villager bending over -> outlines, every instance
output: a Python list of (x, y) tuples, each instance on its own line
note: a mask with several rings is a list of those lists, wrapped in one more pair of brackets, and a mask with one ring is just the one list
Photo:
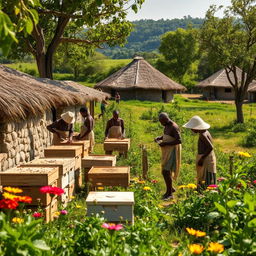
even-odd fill
[(75, 118), (74, 113), (70, 112), (67, 112), (62, 114), (60, 119), (57, 120), (51, 124), (47, 126), (47, 128), (52, 134), (53, 132), (53, 139), (52, 143), (53, 145), (57, 145), (61, 143), (60, 142), (67, 140), (68, 140), (68, 144), (72, 142), (73, 132), (74, 132), (73, 127), (73, 123), (75, 122)]
[(181, 160), (181, 138), (179, 126), (173, 121), (169, 117), (167, 113), (160, 113), (159, 118), (160, 123), (164, 126), (164, 134), (154, 139), (161, 147), (162, 157), (162, 174), (164, 178), (166, 186), (166, 192), (163, 196), (164, 201), (173, 198), (172, 194), (175, 190), (172, 185), (172, 181), (178, 177), (180, 168)]
[(196, 159), (196, 164), (197, 178), (198, 188), (211, 185), (212, 184), (216, 184), (216, 157), (214, 152), (214, 148), (212, 142), (212, 137), (209, 131), (210, 125), (202, 120), (199, 116), (193, 116), (189, 122), (182, 126), (191, 129), (195, 133), (199, 133), (198, 144), (198, 153)]
[(88, 108), (84, 107), (83, 106), (80, 110), (80, 113), (83, 118), (84, 118), (84, 122), (82, 126), (81, 127), (80, 133), (76, 138), (76, 139), (81, 140), (90, 140), (89, 153), (91, 153), (93, 152), (94, 144), (95, 146), (94, 133), (93, 129), (94, 127), (94, 120), (89, 111)]

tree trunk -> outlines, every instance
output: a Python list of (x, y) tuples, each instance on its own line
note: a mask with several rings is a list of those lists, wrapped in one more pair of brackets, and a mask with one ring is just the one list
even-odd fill
[(237, 121), (237, 123), (244, 123), (243, 107), (243, 101), (236, 101), (235, 103), (236, 107)]

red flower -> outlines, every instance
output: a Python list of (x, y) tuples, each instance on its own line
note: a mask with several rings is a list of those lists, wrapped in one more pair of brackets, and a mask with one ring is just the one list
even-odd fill
[(152, 180), (151, 179), (151, 183), (158, 183), (158, 180), (154, 180), (156, 179)]
[(34, 212), (32, 216), (36, 218), (39, 218), (43, 216), (40, 212)]
[(256, 184), (256, 180), (254, 180), (253, 183)]
[(217, 188), (218, 186), (219, 185), (212, 184), (207, 187), (213, 188)]
[(49, 186), (43, 186), (45, 187), (41, 187), (40, 190), (41, 193), (47, 193), (60, 196), (61, 195), (65, 192), (64, 191), (62, 188)]
[(8, 199), (3, 199), (1, 200), (0, 201), (0, 208), (7, 209), (16, 209), (18, 207), (18, 203), (16, 201)]
[(226, 178), (224, 177), (220, 177), (216, 180), (219, 182), (226, 180)]

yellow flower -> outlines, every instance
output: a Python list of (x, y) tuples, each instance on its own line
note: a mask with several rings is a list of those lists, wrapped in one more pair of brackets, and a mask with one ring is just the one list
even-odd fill
[(142, 189), (146, 191), (150, 191), (152, 189), (150, 187), (146, 186)]
[(17, 196), (17, 195), (10, 194), (10, 193), (5, 192), (1, 195), (6, 199), (13, 200), (18, 197)]
[(200, 254), (203, 252), (204, 248), (202, 245), (198, 244), (192, 244), (188, 245), (188, 247), (191, 253), (199, 255)]
[(177, 189), (183, 189), (188, 187), (185, 185), (181, 185), (177, 187), (179, 188)]
[(143, 180), (137, 182), (140, 184), (145, 184), (145, 181)]
[(18, 193), (22, 193), (23, 191), (23, 190), (19, 188), (9, 187), (4, 187), (3, 189), (8, 192), (10, 193), (14, 193), (14, 194)]
[(252, 156), (247, 152), (240, 152), (242, 151), (238, 152), (238, 155), (242, 157), (246, 157), (249, 158)]
[(139, 180), (139, 178), (135, 177), (129, 180), (135, 183), (137, 183)]
[(96, 189), (100, 190), (104, 190), (104, 187), (99, 187)]
[(210, 242), (207, 250), (215, 253), (222, 253), (224, 251), (224, 247), (223, 245), (216, 242)]
[(198, 187), (194, 184), (189, 184), (188, 183), (187, 188), (193, 189), (196, 189)]
[(17, 223), (20, 224), (24, 222), (24, 219), (16, 217), (15, 216), (12, 220), (13, 223)]
[(82, 208), (82, 206), (80, 205), (75, 204), (77, 205), (74, 206), (78, 209)]
[(192, 228), (186, 228), (186, 231), (191, 235), (195, 235), (196, 234), (196, 230), (195, 230)]
[(164, 206), (160, 204), (157, 206), (160, 208), (164, 208)]
[(201, 230), (196, 230), (192, 228), (186, 228), (186, 231), (191, 235), (198, 237), (202, 237), (206, 236), (206, 232), (200, 231)]
[(55, 217), (59, 217), (61, 213), (58, 211), (57, 211), (52, 215)]

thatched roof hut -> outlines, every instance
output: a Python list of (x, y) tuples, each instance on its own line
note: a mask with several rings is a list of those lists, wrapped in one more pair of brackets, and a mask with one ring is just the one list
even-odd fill
[(145, 60), (141, 57), (135, 57), (133, 61), (110, 76), (102, 81), (96, 84), (95, 88), (99, 88), (106, 92), (111, 93), (112, 96), (114, 96), (117, 90), (121, 96), (121, 99), (137, 99), (142, 100), (163, 101), (170, 101), (172, 98), (172, 94), (178, 91), (183, 91), (187, 89), (185, 87), (172, 80), (156, 69), (152, 66)]
[(5, 121), (10, 120), (26, 119), (28, 115), (37, 115), (42, 114), (53, 107), (57, 108), (61, 106), (68, 106), (82, 104), (86, 102), (95, 100), (100, 101), (108, 95), (101, 92), (70, 81), (57, 81), (46, 79), (36, 78), (26, 74), (2, 65), (0, 65), (0, 119)]
[[(197, 86), (197, 87), (202, 88), (203, 92), (203, 96), (206, 98), (212, 99), (223, 100), (234, 100), (235, 98), (234, 90), (228, 79), (225, 69), (221, 69), (209, 77), (200, 82)], [(242, 74), (242, 70), (238, 67), (236, 68), (238, 80), (241, 80)], [(230, 73), (230, 78), (233, 83), (235, 79), (233, 73)]]

